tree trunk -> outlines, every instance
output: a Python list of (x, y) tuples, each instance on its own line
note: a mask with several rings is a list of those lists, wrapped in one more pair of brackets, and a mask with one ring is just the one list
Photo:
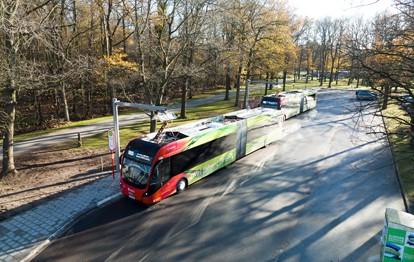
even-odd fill
[(330, 75), (329, 79), (328, 88), (332, 88), (331, 87), (333, 81), (333, 78), (334, 64), (332, 63), (330, 70)]
[[(77, 92), (74, 88), (72, 91), (72, 108), (71, 115), (76, 115), (77, 113), (77, 105), (78, 101), (82, 99), (81, 97), (77, 98)], [(81, 86), (82, 88), (82, 83)], [(81, 100), (80, 102), (82, 102)]]
[(225, 96), (224, 100), (228, 101), (230, 98), (229, 99), (229, 95), (231, 88), (231, 81), (230, 70), (228, 69), (226, 70), (226, 74), (225, 78), (226, 77), (225, 81), (226, 85), (226, 89)]
[(9, 78), (6, 80), (7, 84), (5, 91), (5, 96), (4, 96), (7, 100), (5, 107), (5, 112), (6, 116), (3, 143), (3, 160), (2, 171), (0, 174), (0, 179), (7, 175), (12, 174), (17, 172), (15, 167), (14, 160), (14, 130), (16, 111), (16, 105), (17, 103), (16, 98), (16, 94), (15, 81), (13, 75), (14, 73), (11, 72), (10, 76), (6, 77)]
[(6, 58), (8, 66), (8, 70), (5, 81), (6, 84), (4, 92), (5, 106), (5, 114), (6, 116), (4, 126), (3, 149), (3, 159), (2, 170), (0, 174), (0, 179), (9, 174), (13, 174), (17, 172), (14, 162), (14, 130), (16, 111), (17, 98), (16, 95), (16, 82), (15, 82), (17, 66), (17, 46), (14, 40), (14, 36), (13, 31), (15, 10), (17, 10), (20, 1), (16, 1), (8, 6), (11, 9), (4, 12), (8, 27), (6, 27), (5, 34), (5, 44)]
[(240, 63), (238, 70), (236, 84), (236, 97), (235, 106), (238, 107), (240, 106), (240, 88), (241, 76), (242, 70), (242, 66)]
[(107, 7), (107, 12), (106, 14), (104, 10), (102, 10), (102, 20), (103, 26), (102, 24), (103, 30), (103, 54), (106, 56), (111, 56), (112, 54), (112, 37), (110, 25), (110, 20), (112, 8), (112, 1), (109, 1)]
[(390, 93), (390, 89), (389, 85), (385, 85), (385, 89), (383, 97), (384, 98), (382, 106), (382, 110), (388, 109), (387, 108), (388, 102), (388, 98)]
[(264, 95), (266, 96), (268, 92), (269, 83), (268, 85), (270, 75), (268, 71), (266, 74), (266, 78), (265, 91)]
[[(412, 114), (410, 117), (410, 141), (411, 143), (410, 142), (411, 147), (414, 147), (414, 117)], [(411, 106), (411, 109), (413, 109), (413, 105), (409, 105)]]
[[(270, 79), (273, 81), (275, 78), (275, 73), (272, 72), (270, 75)], [(273, 90), (273, 85), (274, 87), (273, 82), (271, 85), (270, 83), (269, 90)], [(280, 81), (278, 80), (280, 79), (276, 78), (276, 82)]]
[(186, 119), (186, 112), (187, 96), (187, 92), (189, 85), (189, 77), (185, 77), (185, 79), (182, 84), (182, 89), (181, 106), (180, 119)]
[[(333, 80), (333, 77), (334, 73), (333, 75), (335, 64), (335, 62), (337, 58), (339, 50), (339, 45), (336, 45), (335, 48), (334, 53), (333, 55), (331, 50), (331, 62), (330, 75), (328, 87), (331, 88)], [(338, 62), (339, 64), (339, 61)]]
[(324, 68), (322, 68), (321, 74), (319, 80), (320, 84), (318, 85), (322, 86), (323, 84), (325, 72)]
[(336, 85), (338, 85), (339, 77), (340, 64), (341, 58), (341, 53), (339, 50), (337, 62), (336, 73), (337, 71)]
[(322, 52), (321, 55), (321, 59), (320, 70), (322, 70), (321, 73), (319, 80), (320, 82), (320, 86), (322, 86), (325, 78), (326, 68), (325, 69), (326, 65), (326, 48), (324, 45), (323, 48), (321, 52)]
[(55, 87), (53, 93), (54, 91), (54, 97), (55, 101), (54, 99), (55, 110), (56, 118), (60, 118), (61, 116), (60, 108), (60, 104), (59, 91), (57, 87)]
[(193, 89), (191, 85), (190, 86), (188, 90), (188, 99), (193, 99)]
[(37, 125), (40, 126), (42, 125), (44, 121), (42, 109), (41, 104), (42, 104), (41, 97), (42, 99), (41, 93), (39, 96), (36, 90), (34, 93), (35, 105), (37, 112)]
[(64, 113), (64, 120), (68, 122), (70, 122), (70, 119), (69, 108), (66, 96), (65, 83), (62, 82), (61, 84), (61, 88), (60, 92), (61, 94), (61, 98), (63, 103), (64, 109), (63, 107)]
[(286, 84), (287, 72), (285, 69), (283, 72), (283, 91), (286, 91)]
[[(248, 60), (247, 67), (246, 78), (246, 82), (247, 84), (247, 80), (250, 79), (251, 69), (252, 60), (253, 54), (253, 50), (254, 44), (253, 46), (250, 50)], [(245, 106), (249, 103), (248, 102), (249, 97), (247, 96), (244, 97), (244, 101), (243, 105)]]
[[(15, 166), (14, 161), (14, 130), (16, 111), (16, 106), (17, 102), (16, 95), (16, 81), (15, 83), (17, 64), (17, 52), (13, 37), (13, 34), (11, 28), (7, 28), (5, 35), (6, 58), (8, 62), (9, 67), (6, 76), (6, 86), (4, 91), (5, 107), (5, 116), (3, 146), (3, 159), (2, 170), (0, 174), (0, 179), (7, 175), (17, 173)], [(10, 24), (13, 25), (13, 17), (10, 17), (10, 13), (6, 12), (6, 19), (8, 19)], [(18, 3), (15, 3), (14, 8), (18, 9), (17, 8)]]

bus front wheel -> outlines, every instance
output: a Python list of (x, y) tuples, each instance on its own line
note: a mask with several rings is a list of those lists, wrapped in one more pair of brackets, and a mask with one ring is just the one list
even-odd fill
[(177, 184), (176, 186), (176, 190), (178, 194), (184, 191), (187, 185), (187, 183), (185, 179), (180, 179)]

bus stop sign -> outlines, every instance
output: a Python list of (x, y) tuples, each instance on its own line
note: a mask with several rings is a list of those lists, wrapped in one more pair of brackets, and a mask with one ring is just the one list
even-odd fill
[(114, 131), (115, 130), (111, 129), (109, 130), (108, 131), (108, 146), (111, 151), (114, 151), (115, 150), (115, 146)]

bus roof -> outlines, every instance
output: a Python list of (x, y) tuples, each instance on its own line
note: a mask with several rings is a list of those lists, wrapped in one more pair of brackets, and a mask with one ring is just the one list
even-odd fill
[[(161, 135), (161, 139), (154, 139), (157, 133), (153, 133), (142, 136), (134, 140), (137, 147), (140, 142), (138, 141), (145, 141), (147, 146), (151, 145), (152, 150), (156, 150), (165, 145), (178, 140), (214, 130), (229, 124), (235, 122), (262, 114), (284, 114), (279, 110), (273, 109), (271, 108), (259, 107), (252, 109), (245, 109), (210, 118), (171, 128), (168, 128), (163, 131)], [(297, 91), (292, 91), (280, 93), (273, 95), (268, 95), (273, 97), (277, 96), (282, 97), (302, 93), (306, 95), (311, 95), (312, 92), (308, 92), (299, 90)]]
[(135, 143), (140, 143), (139, 140), (144, 141), (148, 144), (155, 144), (158, 148), (164, 145), (183, 138), (190, 137), (216, 129), (222, 127), (231, 123), (235, 122), (265, 113), (273, 114), (277, 113), (277, 110), (266, 108), (259, 107), (254, 109), (245, 109), (237, 111), (215, 117), (205, 119), (195, 122), (171, 128), (165, 129), (161, 136), (163, 136), (157, 142), (154, 138), (157, 133), (153, 133), (137, 138)]

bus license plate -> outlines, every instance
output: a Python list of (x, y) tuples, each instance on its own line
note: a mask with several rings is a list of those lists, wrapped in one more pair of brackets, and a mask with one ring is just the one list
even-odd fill
[(135, 200), (135, 197), (132, 195), (128, 195), (129, 197), (130, 198)]

